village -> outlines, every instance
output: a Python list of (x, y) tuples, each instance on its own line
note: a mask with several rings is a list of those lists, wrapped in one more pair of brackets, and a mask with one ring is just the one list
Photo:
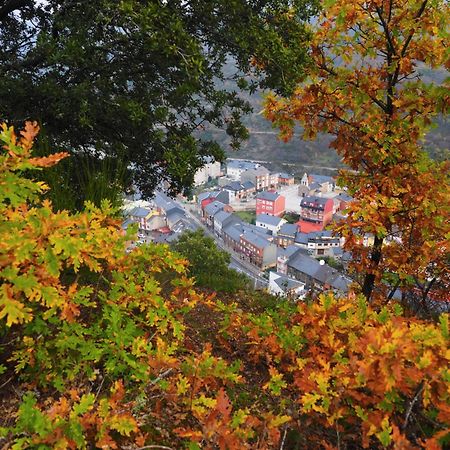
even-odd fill
[[(183, 197), (171, 199), (159, 189), (151, 201), (144, 201), (135, 196), (127, 199), (124, 206), (124, 230), (132, 223), (138, 223), (138, 241), (130, 245), (138, 245), (145, 242), (172, 244), (186, 230), (203, 229), (206, 234), (214, 238), (218, 246), (232, 255), (231, 267), (254, 280), (254, 286), (266, 289), (272, 294), (301, 300), (309, 292), (332, 290), (339, 293), (347, 293), (351, 280), (345, 271), (351, 256), (343, 250), (344, 239), (331, 231), (328, 225), (345, 217), (345, 209), (352, 199), (345, 190), (337, 186), (335, 177), (305, 173), (297, 183), (293, 176), (287, 173), (272, 173), (258, 162), (234, 159), (228, 159), (224, 165), (211, 161), (195, 174), (196, 193), (191, 200)], [(370, 245), (371, 236), (364, 236), (363, 245)]]

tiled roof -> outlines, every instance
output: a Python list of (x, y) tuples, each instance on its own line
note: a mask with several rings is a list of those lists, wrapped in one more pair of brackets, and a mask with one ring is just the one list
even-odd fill
[(225, 219), (226, 219), (232, 215), (230, 212), (227, 212), (222, 210), (222, 211), (217, 212), (217, 213), (214, 217), (215, 224), (216, 223), (223, 223)]
[(313, 174), (308, 175), (310, 176), (313, 181), (320, 184), (328, 182), (334, 184), (335, 182), (335, 181), (332, 177), (328, 176)]
[(231, 159), (226, 161), (227, 168), (234, 168), (239, 169), (248, 170), (256, 168), (260, 164), (247, 161), (243, 161), (233, 160)]
[(256, 223), (260, 222), (261, 223), (267, 224), (273, 226), (278, 226), (283, 219), (282, 219), (278, 217), (266, 214), (260, 214), (256, 216)]
[(242, 184), (242, 185), (246, 190), (255, 188), (255, 184), (253, 182), (249, 181), (244, 181)]
[(298, 281), (283, 275), (280, 274), (276, 274), (280, 277), (274, 280), (274, 281), (284, 292), (301, 287), (305, 284)]
[(133, 217), (147, 217), (151, 212), (151, 210), (144, 208), (137, 207), (130, 211), (129, 215)]
[(276, 192), (263, 191), (259, 193), (258, 193), (256, 198), (259, 199), (265, 200), (274, 201), (280, 197), (280, 195)]
[(224, 227), (223, 232), (236, 242), (240, 242), (240, 238), (243, 233), (243, 230), (241, 224), (229, 224)]
[(288, 179), (293, 178), (293, 175), (287, 174), (289, 173), (282, 172), (280, 173), (279, 174), (279, 178)]
[(225, 206), (225, 204), (219, 201), (213, 201), (212, 203), (208, 204), (205, 208), (205, 213), (211, 216), (215, 215), (218, 211), (222, 210)]
[(324, 197), (312, 196), (305, 196), (307, 197), (303, 197), (300, 203), (301, 207), (309, 207), (313, 205), (313, 207), (320, 208), (324, 208), (326, 204), (330, 199)]
[(271, 243), (266, 239), (265, 239), (256, 233), (250, 232), (245, 232), (242, 236), (242, 238), (249, 242), (256, 247), (262, 249), (267, 247), (271, 245)]
[(298, 228), (296, 224), (294, 224), (286, 223), (282, 225), (278, 233), (279, 236), (282, 235), (295, 237), (295, 236), (297, 232)]

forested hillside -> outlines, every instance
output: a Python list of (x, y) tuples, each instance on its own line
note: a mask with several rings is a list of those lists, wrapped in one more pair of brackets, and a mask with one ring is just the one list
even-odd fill
[[(307, 0), (274, 0), (62, 1), (0, 0), (0, 181), (0, 448), (15, 450), (85, 449), (162, 450), (358, 450), (362, 449), (443, 450), (450, 446), (450, 338), (449, 313), (450, 295), (450, 159), (429, 158), (424, 136), (445, 156), (446, 122), (450, 104), (448, 83), (440, 75), (449, 68), (449, 3), (445, 0), (324, 0), (313, 29), (304, 24), (318, 13), (318, 2)], [(137, 240), (139, 216), (125, 225), (120, 207), (130, 174), (148, 196), (163, 182), (171, 192), (190, 190), (194, 173), (207, 156), (224, 156), (217, 142), (198, 138), (211, 124), (230, 137), (234, 148), (245, 135), (240, 115), (248, 109), (222, 71), (223, 62), (232, 56), (239, 62), (238, 84), (245, 90), (273, 88), (248, 123), (252, 129), (276, 132), (296, 150), (303, 127), (310, 146), (295, 158), (325, 166), (342, 159), (341, 181), (349, 197), (341, 220), (333, 226), (348, 257), (347, 274), (351, 279), (345, 295), (324, 284), (320, 293), (312, 289), (299, 302), (249, 290), (247, 278), (230, 270), (230, 258), (201, 233), (186, 233), (172, 247)], [(275, 135), (255, 134), (264, 146), (250, 149), (256, 159), (276, 160), (281, 154), (268, 146)], [(142, 215), (144, 225), (164, 208), (156, 206)], [(328, 135), (336, 155), (321, 152)], [(248, 86), (248, 70), (258, 83)], [(430, 84), (430, 77), (441, 77), (438, 84)], [(442, 125), (429, 134), (435, 120)], [(254, 103), (260, 94), (246, 98)]]

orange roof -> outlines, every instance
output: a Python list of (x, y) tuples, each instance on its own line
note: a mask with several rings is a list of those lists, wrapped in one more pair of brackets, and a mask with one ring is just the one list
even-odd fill
[(298, 227), (298, 230), (303, 233), (309, 233), (315, 231), (319, 231), (323, 230), (323, 224), (321, 223), (314, 223), (306, 221), (301, 220), (296, 223)]

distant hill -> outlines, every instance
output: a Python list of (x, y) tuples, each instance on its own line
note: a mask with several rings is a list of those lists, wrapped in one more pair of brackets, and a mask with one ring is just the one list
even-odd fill
[[(254, 94), (241, 93), (241, 97), (247, 100), (253, 107), (253, 113), (244, 118), (244, 122), (249, 130), (250, 136), (239, 151), (235, 151), (230, 148), (226, 133), (222, 130), (210, 129), (202, 133), (204, 138), (208, 139), (213, 138), (223, 145), (228, 156), (236, 158), (270, 161), (268, 164), (272, 170), (285, 170), (301, 176), (305, 170), (313, 170), (317, 173), (328, 174), (336, 173), (331, 168), (343, 167), (339, 156), (334, 149), (328, 148), (331, 138), (326, 135), (319, 135), (315, 141), (306, 141), (301, 139), (301, 128), (299, 127), (293, 139), (286, 144), (278, 139), (278, 130), (273, 128), (270, 122), (261, 115), (263, 95), (263, 91), (258, 91)], [(449, 158), (450, 138), (450, 123), (448, 119), (439, 116), (436, 121), (436, 126), (426, 137), (427, 150), (432, 158), (441, 160)], [(425, 82), (433, 82), (440, 85), (446, 77), (446, 70), (436, 70), (424, 69), (421, 76)], [(226, 85), (227, 89), (239, 89), (230, 81)], [(234, 69), (230, 61), (225, 70), (231, 73)]]

